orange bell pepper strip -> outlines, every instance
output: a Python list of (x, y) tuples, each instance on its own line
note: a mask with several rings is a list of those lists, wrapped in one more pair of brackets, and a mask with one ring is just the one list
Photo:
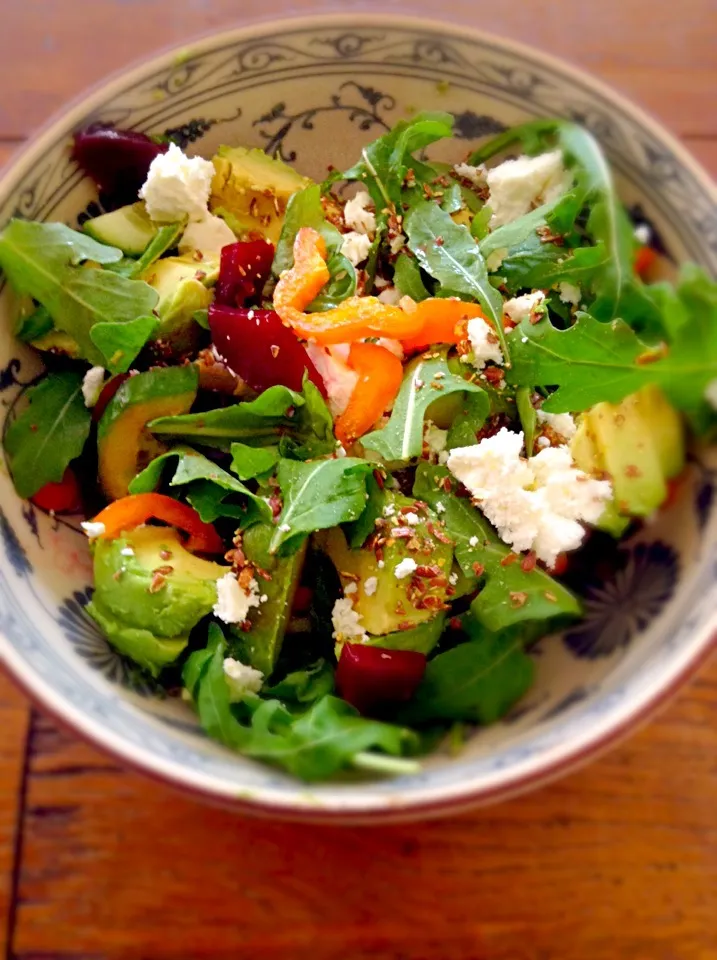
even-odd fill
[(100, 536), (101, 539), (114, 539), (120, 536), (122, 532), (136, 528), (151, 518), (161, 520), (188, 533), (187, 549), (191, 551), (213, 554), (224, 552), (225, 548), (223, 542), (212, 525), (204, 522), (193, 508), (168, 496), (156, 493), (147, 493), (126, 496), (111, 503), (93, 518), (93, 522), (104, 524), (105, 530)]
[(657, 251), (648, 246), (641, 246), (638, 250), (635, 257), (634, 266), (635, 271), (638, 276), (643, 279), (648, 275), (651, 268), (657, 259), (658, 255)]
[(348, 360), (348, 365), (360, 375), (345, 411), (337, 420), (335, 426), (335, 435), (344, 446), (348, 446), (368, 431), (395, 399), (402, 381), (403, 367), (400, 359), (393, 353), (384, 347), (370, 343), (359, 342), (352, 344)]
[(465, 338), (466, 334), (464, 321), (477, 317), (485, 317), (480, 305), (454, 299), (430, 298), (416, 304), (416, 309), (414, 313), (421, 325), (416, 334), (402, 341), (404, 349), (409, 352), (424, 348), (432, 344), (445, 343), (456, 343)]
[(333, 309), (308, 315), (304, 311), (331, 277), (326, 264), (326, 245), (320, 234), (312, 228), (305, 227), (298, 231), (294, 244), (294, 266), (282, 274), (274, 291), (273, 306), (286, 326), (290, 326), (302, 338), (326, 345), (349, 342), (371, 336), (401, 339), (414, 333), (418, 322), (414, 315), (406, 312), (396, 306), (384, 304), (375, 297), (350, 297)]

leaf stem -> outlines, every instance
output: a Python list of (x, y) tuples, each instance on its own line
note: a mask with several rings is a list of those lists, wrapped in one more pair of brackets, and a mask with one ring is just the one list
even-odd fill
[(352, 766), (358, 769), (388, 775), (408, 775), (420, 772), (422, 766), (417, 761), (394, 757), (367, 751), (363, 751), (356, 754), (352, 759)]

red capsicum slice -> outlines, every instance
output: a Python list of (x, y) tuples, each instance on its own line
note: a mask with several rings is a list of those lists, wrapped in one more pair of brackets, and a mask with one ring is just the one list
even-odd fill
[(196, 510), (168, 496), (156, 493), (128, 495), (113, 502), (93, 518), (93, 522), (103, 524), (105, 528), (100, 539), (114, 539), (120, 536), (123, 531), (134, 529), (150, 519), (160, 520), (189, 534), (189, 538), (186, 545), (190, 551), (213, 554), (224, 552), (224, 544), (213, 526), (202, 521)]
[(33, 504), (43, 510), (59, 513), (72, 513), (77, 512), (81, 509), (82, 503), (79, 485), (75, 473), (69, 466), (65, 471), (61, 481), (47, 483), (30, 498)]

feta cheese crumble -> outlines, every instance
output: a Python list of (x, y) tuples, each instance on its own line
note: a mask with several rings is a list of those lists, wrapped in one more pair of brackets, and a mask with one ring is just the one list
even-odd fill
[(566, 441), (570, 441), (575, 435), (577, 431), (577, 427), (574, 419), (571, 414), (567, 413), (557, 414), (547, 413), (537, 409), (536, 414), (538, 423), (545, 424)]
[(397, 287), (393, 286), (389, 286), (381, 291), (378, 295), (377, 299), (381, 302), (388, 305), (398, 305), (403, 295)]
[(340, 642), (346, 641), (353, 642), (364, 642), (369, 638), (361, 624), (362, 617), (353, 607), (353, 599), (349, 598), (340, 598), (335, 601), (332, 611), (333, 638)]
[(228, 657), (223, 660), (223, 671), (230, 689), (232, 700), (241, 700), (246, 692), (257, 694), (263, 685), (264, 673), (234, 658)]
[(94, 539), (103, 535), (106, 529), (104, 523), (100, 522), (82, 521), (80, 525), (89, 539)]
[(561, 301), (578, 307), (582, 298), (582, 294), (579, 286), (564, 280), (557, 285), (557, 290)]
[(498, 338), (492, 326), (483, 317), (474, 317), (467, 323), (467, 333), (473, 352), (473, 364), (481, 371), (490, 360), (498, 365), (502, 365), (504, 361)]
[(86, 408), (91, 408), (95, 406), (98, 400), (103, 386), (105, 374), (105, 369), (100, 366), (93, 366), (84, 375), (81, 388)]
[(376, 593), (378, 585), (378, 580), (377, 576), (367, 577), (364, 583), (364, 594), (369, 597), (374, 595)]
[(135, 555), (135, 550), (131, 547), (128, 546), (121, 549), (120, 552), (121, 555), (127, 557), (131, 557)]
[(371, 239), (368, 235), (354, 231), (351, 231), (343, 236), (340, 251), (354, 266), (357, 266), (367, 259), (372, 243)]
[(414, 573), (418, 566), (415, 560), (409, 557), (406, 557), (398, 563), (394, 569), (394, 577), (399, 580), (404, 579)]
[(407, 525), (412, 526), (417, 526), (420, 522), (420, 518), (417, 513), (413, 512), (409, 512), (403, 515), (403, 519)]
[(346, 361), (342, 356), (342, 344), (327, 348), (316, 344), (309, 343), (306, 349), (309, 356), (323, 380), (327, 391), (329, 409), (334, 418), (342, 415), (345, 411), (352, 393), (355, 388), (359, 378), (357, 373), (349, 367)]
[(469, 546), (473, 548), (477, 547), (479, 543), (479, 538), (476, 536), (471, 536), (469, 540)]
[(446, 508), (444, 504), (440, 501), (436, 503), (436, 511), (439, 515), (446, 512)]
[(373, 234), (376, 229), (376, 219), (373, 209), (373, 202), (367, 190), (361, 190), (353, 197), (347, 201), (344, 210), (344, 220), (348, 229), (364, 234)]
[(217, 601), (213, 608), (214, 615), (224, 622), (229, 624), (242, 622), (247, 619), (250, 609), (259, 607), (263, 599), (259, 593), (259, 588), (256, 579), (250, 580), (248, 592), (242, 588), (233, 572), (229, 572), (216, 581)]
[(139, 192), (140, 199), (144, 199), (150, 219), (159, 222), (177, 222), (186, 216), (191, 220), (202, 220), (206, 215), (211, 186), (215, 171), (212, 163), (200, 157), (189, 158), (173, 142), (166, 153), (158, 155), (151, 163), (146, 180)]
[(344, 589), (344, 595), (346, 596), (351, 595), (357, 593), (358, 588), (356, 582), (349, 582)]
[(476, 186), (481, 187), (485, 187), (487, 182), (486, 179), (486, 169), (483, 165), (475, 166), (464, 162), (454, 165), (453, 169), (456, 175), (467, 180)]
[(488, 203), (492, 211), (490, 225), (491, 229), (511, 222), (531, 211), (534, 207), (556, 200), (566, 192), (572, 181), (570, 174), (564, 169), (562, 151), (554, 150), (534, 157), (522, 156), (516, 159), (505, 161), (496, 167), (487, 171), (486, 178), (490, 193)]
[(435, 458), (440, 461), (441, 456), (446, 450), (448, 431), (438, 427), (432, 421), (428, 420), (425, 425), (424, 440), (431, 458)]
[(530, 318), (531, 316), (544, 309), (545, 293), (541, 290), (537, 290), (529, 294), (524, 294), (518, 297), (510, 299), (504, 302), (503, 307), (503, 311), (506, 318), (517, 326), (523, 319)]
[(652, 231), (648, 224), (642, 223), (636, 226), (634, 230), (634, 235), (637, 241), (643, 245), (648, 245), (652, 239)]
[(448, 460), (448, 468), (471, 492), (485, 515), (496, 528), (502, 540), (518, 552), (533, 549), (538, 557), (549, 565), (554, 563), (559, 553), (575, 549), (581, 545), (585, 532), (582, 522), (595, 523), (603, 513), (605, 505), (612, 495), (612, 487), (609, 481), (595, 480), (575, 467), (568, 446), (548, 447), (529, 459), (522, 458), (523, 434), (502, 429), (497, 434), (474, 445), (452, 450)]
[[(236, 242), (236, 236), (223, 219), (206, 211), (202, 219), (191, 221), (185, 229), (178, 246), (180, 254), (197, 250), (203, 254), (219, 254), (223, 247)], [(201, 269), (201, 260), (198, 264), (198, 269)]]

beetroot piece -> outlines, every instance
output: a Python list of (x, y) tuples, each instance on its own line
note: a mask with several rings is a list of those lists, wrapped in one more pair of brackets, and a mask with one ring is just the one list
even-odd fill
[(146, 179), (150, 164), (154, 158), (168, 149), (168, 144), (159, 144), (143, 133), (119, 130), (107, 125), (96, 124), (74, 134), (73, 158), (79, 166), (96, 184), (105, 197), (115, 206), (136, 202), (139, 191)]
[(257, 299), (261, 293), (270, 273), (274, 255), (274, 246), (264, 239), (230, 244), (222, 248), (219, 278), (217, 282), (215, 295), (216, 303), (241, 307), (249, 300)]
[(282, 385), (301, 392), (305, 370), (325, 398), (326, 394), (324, 383), (304, 347), (290, 328), (284, 326), (276, 312), (257, 308), (234, 307), (215, 303), (209, 306), (208, 319), (215, 349), (231, 369), (257, 391), (276, 385)]
[(357, 643), (344, 643), (335, 676), (336, 687), (341, 697), (354, 706), (362, 714), (375, 715), (388, 705), (405, 702), (413, 696), (424, 675), (426, 664), (426, 655), (414, 651), (394, 650)]

